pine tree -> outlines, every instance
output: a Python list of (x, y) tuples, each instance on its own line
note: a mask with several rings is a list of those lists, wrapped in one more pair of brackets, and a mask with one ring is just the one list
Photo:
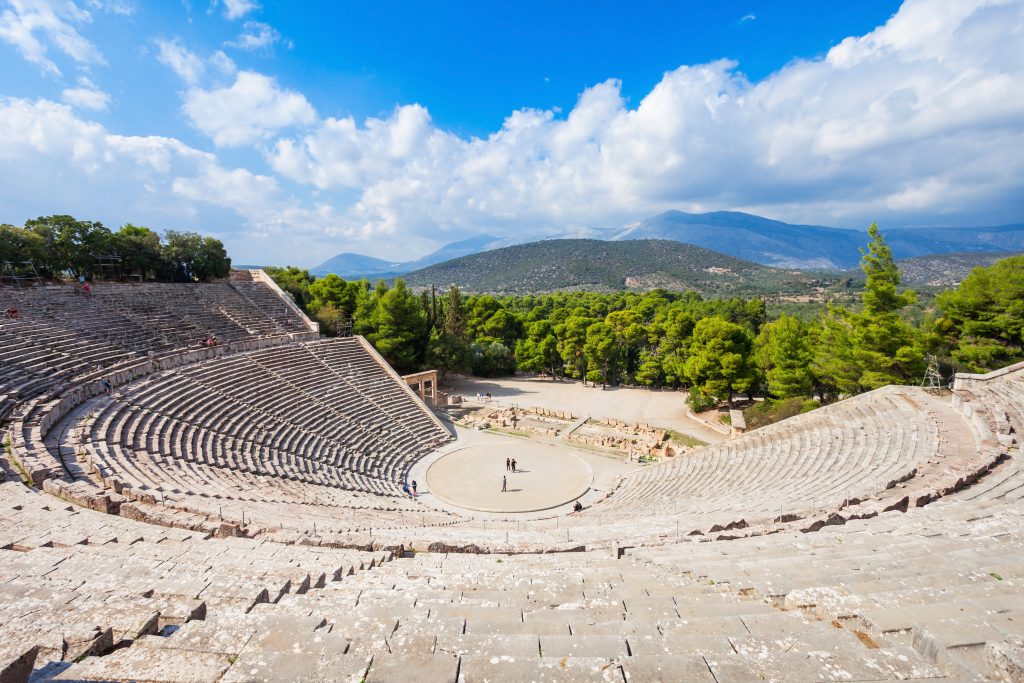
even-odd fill
[(814, 380), (810, 367), (813, 355), (807, 328), (800, 320), (792, 316), (782, 315), (778, 320), (764, 325), (755, 341), (755, 360), (764, 373), (770, 394), (782, 399), (809, 396), (813, 390)]
[(872, 239), (866, 251), (862, 250), (861, 268), (866, 276), (866, 285), (862, 300), (862, 311), (854, 313), (841, 307), (831, 307), (823, 320), (822, 334), (814, 365), (815, 373), (832, 385), (838, 393), (850, 395), (892, 384), (912, 382), (921, 376), (925, 367), (921, 336), (915, 328), (900, 317), (899, 312), (917, 299), (913, 291), (899, 292), (900, 274), (889, 248), (876, 224), (872, 224), (868, 232)]
[(731, 402), (734, 392), (746, 393), (756, 384), (757, 376), (756, 369), (751, 362), (752, 341), (744, 327), (717, 317), (702, 318), (694, 328), (693, 339), (684, 368), (685, 375), (692, 385), (704, 394)]
[(986, 268), (982, 267), (975, 268), (956, 290), (944, 292), (938, 297), (937, 305), (945, 314), (936, 321), (935, 327), (950, 351), (953, 360), (960, 366), (972, 372), (984, 372), (1024, 360), (1024, 256), (1014, 256), (1000, 261)]

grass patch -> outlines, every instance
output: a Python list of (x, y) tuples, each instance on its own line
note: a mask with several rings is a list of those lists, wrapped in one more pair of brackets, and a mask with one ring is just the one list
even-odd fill
[(991, 571), (990, 576), (999, 581), (1003, 581), (1003, 577), (997, 573)]
[(28, 473), (17, 459), (13, 456), (13, 449), (9, 438), (5, 436), (4, 443), (4, 450), (6, 451), (8, 460), (17, 471), (22, 479), (22, 483), (27, 487), (32, 488), (32, 480)]
[(767, 399), (747, 408), (743, 412), (746, 424), (748, 430), (760, 428), (793, 416), (811, 411), (819, 407), (820, 403), (816, 400), (803, 398), (793, 398), (781, 400)]
[(707, 443), (695, 437), (672, 430), (666, 430), (667, 434), (672, 442), (679, 444), (688, 448), (695, 448), (705, 446), (708, 444)]

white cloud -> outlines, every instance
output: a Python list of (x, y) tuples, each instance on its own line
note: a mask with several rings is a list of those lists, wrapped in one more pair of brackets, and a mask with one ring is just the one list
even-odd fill
[(182, 45), (180, 40), (176, 38), (172, 40), (156, 39), (158, 49), (157, 60), (172, 69), (182, 80), (189, 84), (196, 84), (205, 72), (205, 65), (199, 57)]
[(727, 60), (672, 70), (632, 109), (621, 96), (619, 82), (612, 80), (585, 90), (566, 118), (553, 111), (523, 110), (511, 113), (500, 130), (482, 139), (461, 139), (432, 125), (427, 110), (417, 105), (397, 107), (387, 119), (368, 119), (362, 127), (352, 119), (326, 118), (304, 137), (278, 140), (268, 158), (277, 173), (322, 190), (356, 188), (361, 195), (346, 214), (367, 233), (494, 229), (578, 225), (612, 225), (667, 209), (747, 209), (784, 219), (858, 225), (872, 218), (897, 221), (972, 216), (977, 220), (1021, 220), (1022, 199), (1005, 200), (1024, 189), (1024, 63), (1024, 3), (980, 0), (945, 8), (924, 0), (909, 0), (888, 23), (865, 36), (845, 40), (821, 60), (793, 62), (760, 82), (751, 83)]
[(130, 16), (134, 14), (136, 9), (135, 4), (132, 0), (88, 0), (87, 4), (92, 9), (118, 15), (126, 16)]
[(205, 59), (199, 56), (184, 46), (178, 37), (170, 40), (159, 38), (154, 41), (158, 47), (157, 60), (172, 69), (187, 85), (196, 86), (209, 72), (208, 67), (212, 67), (214, 76), (233, 76), (237, 69), (235, 63), (222, 51), (217, 51)]
[(757, 20), (757, 16), (751, 13), (745, 15), (741, 18), (739, 23), (743, 23), (752, 22)]
[(267, 139), (280, 129), (314, 122), (316, 115), (314, 109), (304, 96), (294, 91), (280, 89), (273, 78), (250, 71), (239, 71), (232, 86), (208, 90), (193, 87), (185, 95), (184, 112), (194, 126), (212, 139), (217, 146), (235, 146), (258, 142)]
[(253, 0), (224, 0), (225, 12), (226, 18), (233, 20), (241, 17), (260, 7), (258, 3)]
[(281, 39), (281, 34), (270, 25), (256, 21), (246, 21), (243, 26), (243, 32), (234, 40), (227, 43), (228, 46), (250, 51), (255, 51), (271, 47)]
[(885, 224), (1020, 221), (1024, 215), (1024, 93), (1024, 2), (991, 0), (945, 6), (923, 0), (909, 0), (890, 21), (867, 35), (844, 40), (820, 60), (793, 62), (759, 82), (747, 81), (737, 64), (723, 60), (669, 71), (642, 99), (627, 102), (616, 79), (583, 90), (571, 111), (523, 109), (510, 113), (499, 129), (483, 137), (464, 138), (436, 125), (424, 105), (406, 104), (366, 121), (337, 115), (320, 119), (307, 99), (265, 75), (238, 69), (222, 52), (200, 58), (171, 40), (158, 56), (185, 81), (183, 113), (219, 147), (265, 143), (269, 169), (229, 167), (219, 157), (168, 138), (117, 136), (63, 104), (0, 99), (0, 194), (9, 222), (59, 210), (101, 218), (116, 210), (119, 220), (149, 221), (154, 227), (217, 228), (235, 258), (249, 262), (292, 261), (308, 265), (339, 249), (332, 236), (361, 241), (357, 250), (398, 258), (415, 257), (435, 243), (477, 232), (524, 234), (582, 226), (617, 226), (671, 208), (699, 211), (722, 209), (746, 210), (784, 220), (862, 227), (873, 219)]
[(353, 235), (356, 228), (347, 226), (331, 204), (301, 201), (283, 191), (275, 179), (245, 169), (224, 167), (216, 155), (190, 147), (177, 139), (157, 136), (124, 136), (111, 133), (102, 125), (81, 118), (67, 105), (41, 100), (0, 98), (0, 182), (4, 206), (0, 222), (20, 223), (30, 217), (63, 211), (115, 226), (130, 221), (160, 230), (170, 228), (199, 230), (223, 238), (232, 256), (240, 262), (259, 262), (267, 256), (255, 252), (253, 244), (273, 243), (278, 257), (301, 261), (305, 247), (330, 235)]
[(62, 101), (77, 107), (98, 111), (106, 110), (109, 104), (110, 99), (109, 95), (101, 90), (88, 78), (83, 76), (78, 78), (78, 87), (72, 88), (67, 88), (62, 91)]
[(0, 14), (0, 40), (13, 45), (26, 60), (39, 65), (47, 72), (54, 75), (60, 75), (59, 67), (48, 57), (48, 44), (53, 46), (78, 63), (105, 64), (103, 54), (75, 28), (91, 21), (91, 14), (70, 0), (7, 0), (8, 7)]

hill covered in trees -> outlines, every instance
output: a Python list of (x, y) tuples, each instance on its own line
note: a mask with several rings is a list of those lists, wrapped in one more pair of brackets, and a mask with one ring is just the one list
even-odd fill
[(427, 289), (416, 295), (401, 279), (393, 284), (346, 281), (334, 275), (318, 279), (297, 268), (267, 270), (329, 331), (348, 328), (367, 337), (393, 365), (406, 372), (427, 367), (491, 377), (523, 370), (604, 383), (688, 389), (694, 407), (710, 406), (739, 394), (759, 393), (772, 401), (795, 401), (800, 410), (813, 398), (827, 401), (894, 383), (919, 383), (929, 354), (937, 356), (946, 375), (955, 370), (984, 371), (1024, 359), (1024, 255), (1005, 259), (987, 268), (976, 268), (958, 288), (941, 293), (920, 317), (914, 291), (901, 288), (901, 274), (883, 235), (872, 225), (861, 262), (864, 292), (849, 291), (846, 305), (830, 304), (823, 312), (806, 321), (786, 314), (771, 320), (764, 298), (706, 298), (694, 291), (578, 291), (520, 295), (464, 294), (456, 287), (437, 293)]
[[(897, 262), (901, 272), (903, 283), (909, 286), (934, 287), (948, 287), (958, 285), (978, 266), (987, 266), (1014, 255), (1016, 252), (960, 252), (945, 254), (937, 254), (901, 260)], [(863, 273), (858, 270), (849, 272), (855, 283), (864, 281)]]
[(808, 294), (832, 284), (833, 280), (815, 274), (771, 268), (692, 245), (666, 240), (634, 240), (615, 242), (585, 239), (564, 239), (543, 241), (507, 247), (454, 259), (405, 274), (405, 281), (411, 286), (435, 286), (445, 289), (454, 285), (465, 291), (518, 294), (579, 290), (600, 291), (665, 289), (698, 292), (706, 296), (789, 294)]

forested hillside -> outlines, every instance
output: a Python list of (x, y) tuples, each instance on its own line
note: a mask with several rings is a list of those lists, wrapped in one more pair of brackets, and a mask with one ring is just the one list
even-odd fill
[(808, 294), (833, 283), (834, 279), (798, 271), (771, 268), (692, 245), (666, 240), (647, 239), (616, 242), (585, 239), (545, 240), (512, 246), (458, 258), (408, 273), (403, 277), (410, 286), (435, 286), (445, 289), (453, 285), (470, 292), (521, 294), (574, 290), (598, 291), (667, 289), (684, 291), (692, 290), (708, 296), (785, 294)]
[(462, 294), (457, 287), (415, 294), (401, 279), (394, 284), (345, 281), (334, 275), (318, 279), (297, 268), (267, 269), (329, 332), (350, 329), (367, 337), (399, 370), (410, 371), (426, 367), (491, 376), (525, 370), (609, 384), (625, 383), (690, 389), (690, 401), (696, 408), (727, 401), (737, 394), (761, 393), (774, 400), (815, 397), (827, 401), (894, 383), (919, 383), (929, 354), (938, 356), (947, 375), (955, 369), (982, 371), (1024, 359), (1024, 256), (1013, 257), (974, 271), (959, 288), (942, 293), (921, 320), (915, 307), (915, 292), (901, 288), (901, 275), (882, 234), (872, 225), (861, 264), (866, 287), (858, 302), (847, 306), (832, 305), (809, 321), (786, 315), (770, 320), (764, 298), (703, 298), (699, 293), (655, 289), (641, 293), (576, 291), (533, 295)]

